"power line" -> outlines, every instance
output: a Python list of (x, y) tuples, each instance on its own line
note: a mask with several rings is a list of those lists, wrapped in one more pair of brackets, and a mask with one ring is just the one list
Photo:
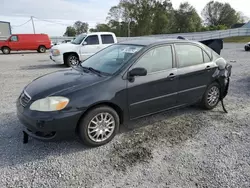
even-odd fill
[(36, 17), (32, 17), (38, 20), (44, 21), (47, 22), (61, 25), (66, 26), (68, 26), (72, 24), (67, 24), (59, 23), (55, 21), (53, 21), (42, 19)]
[(13, 25), (11, 26), (14, 27), (20, 27), (26, 24), (32, 20), (30, 19), (24, 23), (20, 25), (15, 25), (17, 26)]

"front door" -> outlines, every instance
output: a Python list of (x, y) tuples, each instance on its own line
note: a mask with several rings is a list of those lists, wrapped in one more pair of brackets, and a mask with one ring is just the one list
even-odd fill
[(13, 35), (13, 37), (12, 35), (9, 41), (9, 45), (10, 49), (15, 51), (16, 50), (20, 50), (20, 43), (19, 39), (17, 35)]
[(98, 35), (91, 35), (87, 37), (84, 41), (81, 47), (80, 48), (80, 55), (81, 60), (84, 60), (90, 56), (94, 54), (101, 49), (101, 45), (100, 40)]
[(196, 102), (201, 99), (208, 85), (212, 80), (212, 75), (217, 66), (214, 62), (212, 62), (208, 54), (201, 48), (193, 44), (176, 44), (175, 46), (177, 57), (177, 64), (178, 68), (177, 72), (178, 76), (178, 104), (188, 104)]
[(127, 82), (128, 102), (130, 119), (132, 119), (140, 117), (161, 111), (176, 106), (177, 86), (177, 77), (175, 77), (178, 71), (174, 67), (173, 49), (171, 45), (162, 45), (153, 48), (143, 54), (139, 59), (130, 69), (131, 71), (133, 68), (140, 67), (147, 69), (147, 76), (135, 77), (134, 82), (128, 81)]

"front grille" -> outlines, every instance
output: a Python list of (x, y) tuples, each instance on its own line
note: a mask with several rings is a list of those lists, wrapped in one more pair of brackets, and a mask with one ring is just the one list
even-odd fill
[(26, 105), (30, 102), (31, 98), (25, 91), (21, 94), (20, 99), (20, 103), (23, 107), (28, 106)]

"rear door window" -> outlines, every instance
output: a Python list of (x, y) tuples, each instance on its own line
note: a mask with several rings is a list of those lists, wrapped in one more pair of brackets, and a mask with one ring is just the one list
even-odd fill
[(87, 45), (98, 45), (99, 44), (99, 40), (98, 35), (91, 35), (93, 36), (88, 36), (85, 41), (86, 43), (87, 41)]
[(191, 66), (201, 64), (204, 62), (203, 57), (203, 52), (201, 48), (197, 46), (189, 44), (176, 44), (175, 46), (176, 52), (178, 59), (178, 66), (179, 68)]
[(108, 34), (103, 35), (105, 34), (101, 35), (102, 43), (103, 44), (110, 44), (114, 43), (114, 39), (112, 35)]

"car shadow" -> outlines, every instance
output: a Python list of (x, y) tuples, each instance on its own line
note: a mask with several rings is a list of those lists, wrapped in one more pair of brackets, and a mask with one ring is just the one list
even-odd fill
[[(19, 164), (23, 164), (27, 162), (39, 160), (43, 159), (49, 156), (55, 156), (68, 155), (66, 154), (81, 152), (86, 150), (94, 149), (83, 145), (81, 141), (77, 137), (72, 138), (68, 138), (61, 141), (45, 142), (34, 139), (29, 136), (29, 141), (27, 144), (23, 144), (23, 139), (22, 126), (21, 124), (13, 113), (8, 113), (5, 121), (1, 123), (0, 136), (0, 144), (1, 142), (0, 151), (0, 167), (13, 166)], [(205, 112), (198, 107), (194, 106), (171, 111), (168, 111), (136, 120), (132, 121), (121, 126), (120, 130), (118, 134), (125, 134), (140, 128), (146, 127), (153, 124), (166, 120), (172, 117), (177, 117), (184, 114), (189, 116), (201, 114)], [(223, 112), (219, 109), (214, 111), (219, 117), (221, 115), (217, 113)]]
[(29, 141), (27, 144), (23, 144), (22, 124), (19, 122), (14, 113), (2, 114), (8, 117), (4, 122), (1, 122), (0, 137), (0, 167), (13, 166), (20, 164), (22, 164), (33, 161), (41, 160), (49, 156), (57, 156), (66, 155), (72, 153), (76, 153), (85, 150), (92, 149), (85, 146), (76, 138), (68, 138), (62, 141), (46, 142), (40, 141), (29, 137)]
[[(156, 123), (159, 122), (169, 119), (177, 117), (181, 115), (191, 115), (189, 116), (196, 115), (201, 115), (202, 113), (206, 113), (207, 111), (202, 109), (198, 106), (197, 105), (193, 105), (193, 106), (186, 107), (173, 110), (167, 111), (160, 113), (152, 115), (142, 118), (131, 121), (127, 123), (123, 126), (121, 126), (119, 134), (121, 134), (136, 130)], [(222, 109), (221, 110), (220, 107), (217, 109), (213, 110), (213, 113), (219, 114), (223, 114), (224, 113)]]
[[(61, 68), (65, 68), (65, 66), (60, 64), (59, 65), (57, 64), (41, 64), (37, 65), (33, 65), (25, 66), (20, 66), (20, 69), (23, 70), (29, 70), (44, 69), (52, 68), (56, 69)], [(46, 61), (45, 59), (44, 61)]]

